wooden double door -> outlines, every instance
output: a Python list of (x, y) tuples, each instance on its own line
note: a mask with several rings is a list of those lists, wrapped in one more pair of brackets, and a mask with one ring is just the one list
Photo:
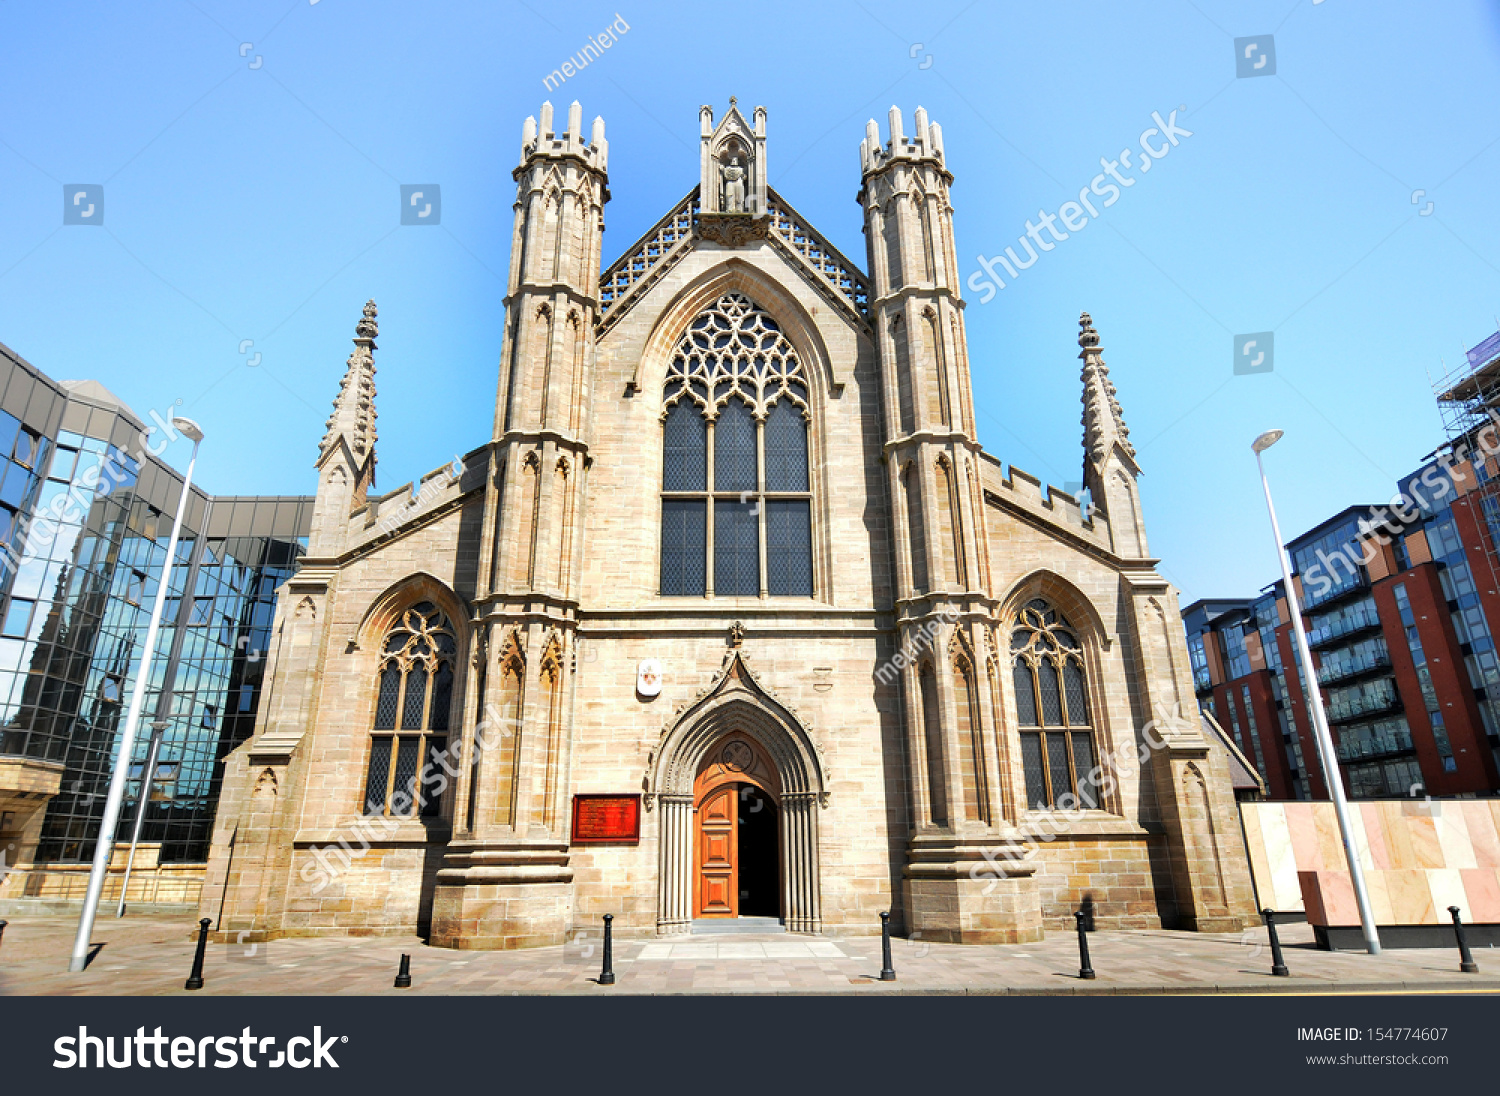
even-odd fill
[(703, 795), (697, 807), (696, 832), (697, 883), (693, 916), (705, 918), (725, 918), (781, 915), (780, 862), (778, 812), (772, 795), (750, 782), (733, 782), (717, 786)]

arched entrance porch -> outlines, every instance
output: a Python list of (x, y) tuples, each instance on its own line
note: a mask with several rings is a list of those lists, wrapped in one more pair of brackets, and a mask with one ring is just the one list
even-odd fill
[[(740, 883), (739, 865), (725, 861), (745, 850), (731, 847), (727, 832), (740, 842), (742, 832), (770, 820), (754, 817), (774, 810), (777, 910), (789, 932), (814, 933), (821, 931), (817, 813), (826, 794), (824, 766), (803, 725), (760, 687), (735, 653), (715, 688), (680, 714), (655, 753), (648, 776), (648, 805), (659, 809), (658, 933), (689, 933), (694, 915), (739, 916)], [(767, 862), (763, 849), (756, 852), (750, 868), (763, 871)], [(766, 838), (764, 829), (748, 838)], [(770, 899), (749, 895), (756, 904)], [(747, 824), (739, 825), (743, 805)]]

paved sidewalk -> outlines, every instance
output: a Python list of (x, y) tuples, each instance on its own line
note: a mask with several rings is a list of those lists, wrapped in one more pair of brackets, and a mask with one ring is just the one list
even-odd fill
[[(598, 939), (562, 947), (506, 952), (467, 952), (430, 948), (414, 938), (276, 940), (259, 946), (209, 944), (203, 993), (227, 995), (542, 994), (1019, 994), (1385, 993), (1500, 992), (1500, 948), (1476, 951), (1480, 974), (1460, 974), (1457, 949), (1391, 950), (1380, 956), (1316, 951), (1309, 926), (1298, 923), (1280, 928), (1291, 977), (1273, 978), (1264, 929), (1241, 935), (1153, 931), (1099, 932), (1088, 937), (1097, 980), (1079, 980), (1076, 936), (1057, 932), (1035, 945), (965, 946), (894, 940), (895, 983), (880, 983), (880, 938), (816, 937), (789, 935), (726, 935), (616, 940), (614, 950), (615, 987), (598, 987)], [(74, 975), (65, 970), (77, 919), (57, 916), (12, 916), (0, 944), (0, 995), (156, 995), (181, 993), (192, 962), (196, 925), (189, 919), (144, 915), (98, 921), (93, 938), (99, 950), (86, 973)], [(391, 987), (402, 951), (412, 955), (412, 988), (398, 991)]]

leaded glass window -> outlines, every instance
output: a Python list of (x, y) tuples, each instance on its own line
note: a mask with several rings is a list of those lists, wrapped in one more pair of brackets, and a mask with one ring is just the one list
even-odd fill
[(714, 571), (716, 592), (723, 596), (757, 596), (759, 589), (758, 517), (754, 503), (731, 500), (716, 500), (714, 505), (715, 563)]
[(699, 315), (679, 341), (667, 374), (663, 434), (661, 594), (668, 596), (812, 596), (811, 492), (808, 459), (808, 390), (804, 371), (794, 349), (772, 317), (742, 293), (728, 293)]
[(441, 812), (440, 790), (444, 785), (442, 758), (446, 756), (446, 734), (450, 725), (458, 647), (451, 624), (433, 603), (423, 601), (405, 610), (382, 644), (372, 735), (363, 810), (368, 815), (435, 816)]
[(748, 407), (737, 399), (732, 399), (722, 410), (716, 424), (714, 474), (716, 491), (736, 492), (756, 490), (756, 425)]
[(667, 491), (703, 491), (706, 487), (706, 423), (701, 414), (696, 412), (690, 403), (683, 402), (674, 406), (668, 414), (664, 426), (664, 465), (663, 488)]
[(701, 595), (705, 594), (706, 503), (703, 499), (663, 499), (661, 565), (661, 592), (665, 595)]
[(1075, 797), (1079, 806), (1099, 808), (1093, 731), (1089, 719), (1083, 652), (1074, 628), (1045, 600), (1033, 599), (1018, 612), (1011, 637), (1018, 722), (1020, 726), (1022, 760), (1028, 805), (1032, 810), (1059, 807), (1064, 796)]
[(810, 504), (808, 500), (773, 500), (766, 503), (766, 521), (768, 588), (772, 595), (810, 596), (812, 591), (810, 528)]
[(780, 402), (772, 408), (766, 420), (765, 433), (766, 490), (806, 492), (809, 488), (807, 461), (807, 434), (805, 422), (794, 406), (788, 402)]

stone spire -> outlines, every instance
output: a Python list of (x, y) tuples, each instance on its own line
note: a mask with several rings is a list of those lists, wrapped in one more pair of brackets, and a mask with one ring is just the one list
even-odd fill
[(1140, 470), (1120, 405), (1090, 315), (1086, 311), (1080, 316), (1079, 355), (1082, 360), (1084, 448), (1083, 483), (1089, 490), (1093, 507), (1107, 516), (1113, 548), (1123, 558), (1146, 558), (1148, 549), (1137, 486)]
[(1085, 461), (1096, 470), (1102, 467), (1114, 446), (1118, 446), (1132, 470), (1138, 472), (1134, 448), (1128, 438), (1129, 432), (1099, 344), (1099, 337), (1086, 310), (1081, 315), (1079, 323), (1081, 330), (1078, 341), (1081, 348), (1083, 393), (1083, 414)]
[(339, 449), (341, 440), (346, 447), (354, 469), (364, 469), (368, 464), (373, 474), (376, 427), (375, 392), (373, 352), (378, 331), (376, 302), (371, 300), (366, 303), (353, 340), (355, 347), (349, 358), (340, 390), (333, 403), (333, 412), (327, 421), (327, 431), (321, 443), (317, 466), (321, 468)]

